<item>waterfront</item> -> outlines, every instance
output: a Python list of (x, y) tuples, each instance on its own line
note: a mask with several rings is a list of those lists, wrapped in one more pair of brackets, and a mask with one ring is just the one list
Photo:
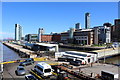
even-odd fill
[[(3, 55), (3, 61), (8, 61), (20, 59), (19, 55), (17, 53), (6, 46), (2, 44), (3, 50), (2, 49), (3, 53), (2, 51)], [(1, 43), (0, 42), (0, 44), (1, 44)]]
[[(0, 43), (2, 45), (3, 49), (3, 61), (8, 61), (20, 59), (20, 58), (17, 53), (4, 45)], [(115, 56), (117, 57), (113, 57), (106, 59), (106, 62), (109, 63), (120, 64), (120, 56)], [(67, 51), (71, 50), (71, 51), (76, 49), (70, 49), (64, 48), (60, 48), (59, 51)]]

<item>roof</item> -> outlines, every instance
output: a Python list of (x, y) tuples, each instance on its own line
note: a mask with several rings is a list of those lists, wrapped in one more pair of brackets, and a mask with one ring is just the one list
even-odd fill
[(50, 68), (52, 67), (48, 64), (44, 62), (40, 62), (36, 65), (43, 67), (41, 68)]
[(43, 43), (35, 43), (35, 44), (43, 46), (54, 47), (52, 46), (57, 46), (57, 44), (53, 44)]
[(81, 29), (83, 30), (74, 31), (77, 32), (82, 31), (80, 32), (85, 31), (92, 31), (94, 29)]
[(84, 52), (72, 51), (65, 51), (68, 52), (75, 53), (83, 55), (87, 55), (85, 56), (90, 55), (95, 55), (92, 53)]
[(23, 66), (19, 66), (16, 68), (25, 68)]

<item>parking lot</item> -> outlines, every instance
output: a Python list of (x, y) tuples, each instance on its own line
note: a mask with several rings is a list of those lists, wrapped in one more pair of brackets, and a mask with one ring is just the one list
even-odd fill
[[(20, 76), (16, 75), (15, 71), (19, 65), (21, 63), (11, 63), (9, 64), (4, 64), (4, 69), (3, 76), (4, 80), (25, 80), (25, 74), (24, 76)], [(41, 61), (36, 61), (34, 64), (25, 66), (24, 67), (26, 71), (26, 75), (30, 74), (31, 69), (34, 69), (34, 66), (39, 62)], [(72, 80), (73, 78), (76, 79), (76, 77), (75, 77), (72, 75), (68, 74), (71, 78)], [(57, 77), (55, 76), (50, 77), (54, 80), (57, 80), (55, 78)], [(52, 63), (54, 62), (48, 61), (45, 62), (48, 63)], [(64, 62), (59, 62), (62, 63)], [(47, 80), (46, 78), (45, 80)], [(50, 80), (49, 78), (48, 80)], [(65, 63), (66, 63), (66, 62), (65, 61)], [(67, 62), (67, 64), (68, 64), (68, 63)], [(79, 78), (77, 78), (77, 79), (78, 79)]]

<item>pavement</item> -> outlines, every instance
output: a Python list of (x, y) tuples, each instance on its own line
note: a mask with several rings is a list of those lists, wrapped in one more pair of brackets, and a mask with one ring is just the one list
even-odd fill
[[(3, 71), (4, 69), (3, 73), (3, 77), (4, 79), (2, 80), (7, 80), (11, 79), (16, 80), (25, 80), (25, 76), (17, 76), (15, 72), (15, 70), (16, 70), (18, 65), (20, 64), (18, 63), (11, 63), (9, 64), (4, 64), (4, 66)], [(29, 74), (29, 70), (33, 69), (35, 64), (37, 63), (35, 61), (35, 63), (31, 65), (25, 66), (26, 74), (26, 75)]]
[[(114, 65), (108, 64), (94, 63), (94, 65), (93, 63), (91, 67), (91, 64), (78, 66), (73, 66), (73, 69), (72, 70), (77, 72), (77, 71), (81, 70), (79, 71), (82, 72), (86, 74), (87, 75), (91, 75), (92, 72), (92, 77), (94, 77), (98, 75), (98, 74), (101, 75), (101, 71), (103, 70), (118, 74), (119, 72), (117, 71), (120, 71), (119, 69), (120, 68)], [(4, 66), (3, 71), (4, 69), (3, 73), (3, 77), (4, 79), (2, 80), (25, 80), (25, 76), (17, 76), (15, 73), (16, 68), (17, 70), (17, 66), (19, 66), (19, 63), (11, 63), (7, 64), (4, 64)], [(36, 61), (35, 63), (31, 65), (25, 66), (26, 73), (26, 75), (31, 73), (28, 72), (30, 71), (28, 70), (34, 69), (35, 64), (36, 64), (41, 61)], [(50, 61), (46, 61), (46, 62), (51, 64), (55, 62)], [(68, 64), (70, 63), (68, 62), (63, 62)], [(62, 63), (61, 61), (60, 63)]]
[(89, 75), (92, 73), (92, 77), (94, 77), (98, 75), (102, 76), (101, 75), (101, 71), (103, 71), (101, 70), (111, 72), (117, 74), (119, 74), (120, 73), (119, 70), (120, 67), (114, 65), (108, 64), (94, 63), (96, 64), (92, 64), (92, 67), (81, 68), (81, 71)]

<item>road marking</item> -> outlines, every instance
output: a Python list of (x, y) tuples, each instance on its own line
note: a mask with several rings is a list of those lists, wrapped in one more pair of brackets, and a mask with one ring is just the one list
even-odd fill
[(32, 73), (40, 79), (43, 80), (45, 79), (43, 79), (38, 75), (34, 72), (33, 71), (29, 71)]
[[(46, 61), (46, 58), (42, 57), (44, 58), (33, 58), (35, 62), (36, 61)], [(2, 62), (0, 64), (4, 64), (15, 63), (19, 61), (16, 61), (18, 60), (14, 61)], [(18, 62), (22, 62), (26, 60), (21, 60)]]
[(58, 74), (53, 72), (52, 73), (52, 74), (58, 76)]

